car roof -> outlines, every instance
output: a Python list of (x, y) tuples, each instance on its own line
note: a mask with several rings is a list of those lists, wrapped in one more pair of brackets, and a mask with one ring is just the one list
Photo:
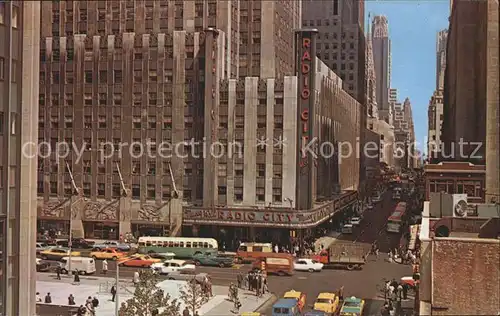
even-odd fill
[(283, 298), (279, 300), (273, 305), (273, 308), (291, 308), (297, 306), (297, 300), (295, 299), (291, 299)]
[(362, 300), (359, 298), (352, 296), (353, 297), (348, 297), (344, 299), (344, 302), (351, 302), (360, 303)]
[(164, 263), (176, 263), (180, 265), (184, 264), (187, 261), (183, 260), (175, 259), (171, 259), (169, 260), (165, 260)]
[(302, 294), (303, 293), (294, 290), (290, 290), (292, 291), (285, 292), (283, 296), (285, 298), (300, 298)]
[(323, 298), (324, 299), (335, 299), (336, 295), (337, 294), (327, 292), (323, 292), (319, 294), (317, 298), (319, 299)]

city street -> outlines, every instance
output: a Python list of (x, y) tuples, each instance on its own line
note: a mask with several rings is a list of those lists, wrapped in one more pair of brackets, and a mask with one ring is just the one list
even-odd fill
[[(341, 235), (339, 239), (360, 243), (364, 243), (368, 245), (377, 240), (381, 251), (378, 259), (371, 255), (362, 271), (332, 270), (324, 270), (318, 273), (297, 272), (290, 277), (269, 276), (269, 289), (280, 298), (286, 291), (293, 289), (307, 294), (307, 305), (310, 309), (317, 295), (322, 292), (334, 292), (344, 285), (344, 296), (354, 296), (364, 298), (367, 302), (367, 315), (378, 314), (383, 301), (379, 288), (383, 285), (383, 279), (390, 279), (394, 278), (398, 280), (403, 276), (410, 276), (412, 271), (410, 266), (386, 262), (387, 252), (391, 249), (398, 247), (400, 234), (386, 234), (386, 221), (396, 204), (391, 198), (390, 194), (386, 193), (383, 200), (376, 205), (372, 210), (368, 210), (363, 214), (364, 218), (360, 226), (355, 228), (353, 234)], [(196, 271), (210, 274), (214, 284), (228, 286), (231, 282), (236, 283), (238, 273), (246, 274), (250, 269), (250, 265), (238, 265), (231, 268), (205, 267), (198, 267)], [(120, 279), (132, 280), (133, 274), (138, 268), (120, 267)], [(102, 265), (99, 259), (96, 264), (97, 274), (92, 276), (82, 276), (82, 279), (94, 279), (102, 275), (101, 269)], [(108, 278), (115, 275), (116, 263), (108, 260)], [(269, 315), (271, 306), (266, 311)]]

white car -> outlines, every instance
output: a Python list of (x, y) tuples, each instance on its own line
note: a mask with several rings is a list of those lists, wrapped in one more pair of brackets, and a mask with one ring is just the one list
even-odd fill
[(353, 225), (351, 224), (345, 224), (342, 228), (342, 234), (352, 234), (353, 232)]
[(361, 222), (361, 218), (359, 217), (352, 217), (350, 220), (350, 224), (354, 226), (359, 226)]
[(294, 270), (300, 271), (319, 272), (321, 271), (324, 265), (324, 264), (311, 259), (299, 259), (294, 262)]
[(162, 262), (152, 264), (151, 267), (152, 269), (160, 274), (165, 275), (175, 271), (176, 272), (184, 270), (195, 270), (196, 266), (183, 260), (179, 260), (173, 259), (171, 260), (166, 260)]

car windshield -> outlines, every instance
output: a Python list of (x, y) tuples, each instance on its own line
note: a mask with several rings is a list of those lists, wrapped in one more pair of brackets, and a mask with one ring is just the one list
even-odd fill
[(359, 307), (359, 303), (355, 302), (347, 301), (344, 303), (344, 306), (349, 307)]
[(318, 298), (316, 301), (316, 303), (321, 303), (330, 304), (331, 302), (331, 300), (330, 299), (322, 298)]
[(311, 260), (312, 263), (315, 264), (319, 262), (315, 260)]

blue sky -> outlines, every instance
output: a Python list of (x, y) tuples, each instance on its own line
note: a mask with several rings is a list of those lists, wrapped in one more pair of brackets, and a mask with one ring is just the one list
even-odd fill
[(449, 1), (437, 0), (424, 1), (414, 0), (401, 1), (395, 0), (378, 1), (374, 0), (365, 0), (366, 22), (369, 12), (372, 16), (377, 15), (384, 15), (388, 17), (392, 57), (392, 65), (391, 88), (398, 88), (398, 96), (401, 102), (406, 97), (410, 98), (412, 106), (415, 131), (419, 149), (425, 149), (425, 138), (427, 134), (427, 109), (430, 97), (435, 89), (436, 55), (436, 40), (437, 32), (448, 27), (449, 7)]

